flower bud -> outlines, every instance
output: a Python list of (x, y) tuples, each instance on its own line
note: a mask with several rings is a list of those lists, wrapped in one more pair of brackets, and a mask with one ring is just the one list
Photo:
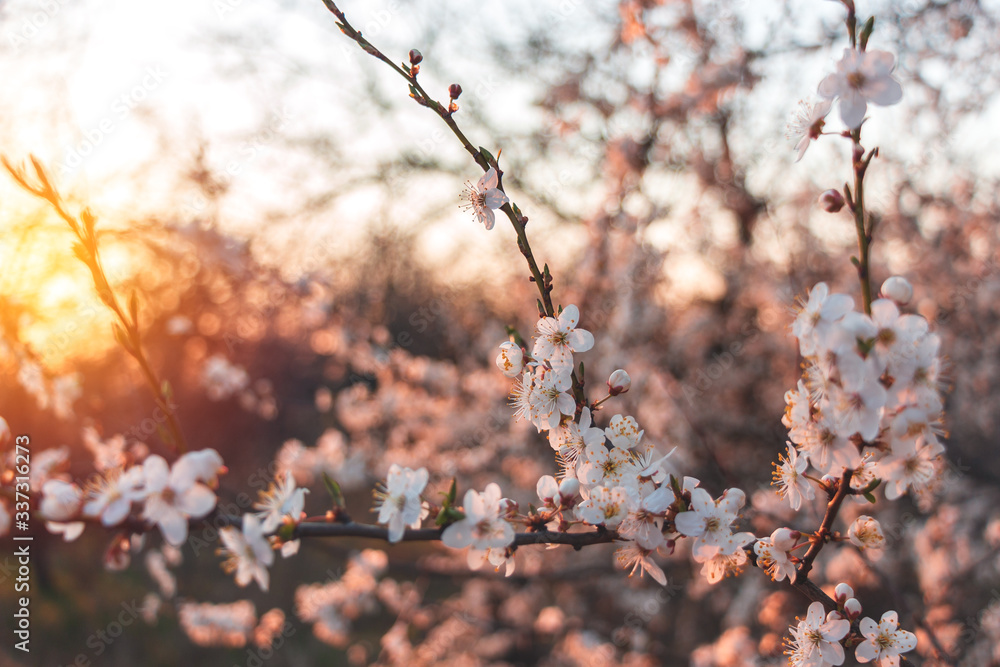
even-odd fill
[(885, 281), (880, 290), (883, 297), (890, 299), (900, 305), (905, 305), (909, 303), (913, 295), (913, 289), (911, 283), (901, 276), (892, 276)]
[(778, 528), (771, 535), (771, 542), (779, 550), (786, 552), (790, 551), (796, 544), (801, 534), (799, 531), (788, 528)]
[(628, 392), (631, 386), (631, 379), (628, 373), (622, 369), (616, 369), (610, 376), (607, 382), (610, 395), (613, 396)]
[(411, 49), (409, 52), (409, 60), (412, 65), (417, 65), (421, 62), (423, 58), (421, 53), (416, 49)]
[(820, 206), (824, 210), (830, 213), (835, 213), (841, 210), (845, 204), (844, 196), (838, 190), (830, 189), (822, 193), (819, 197), (817, 202)]
[(511, 378), (515, 377), (523, 370), (523, 351), (517, 344), (507, 341), (500, 345), (500, 352), (496, 359), (496, 363), (498, 367), (506, 377)]
[(514, 500), (507, 498), (501, 498), (498, 504), (501, 513), (508, 517), (512, 517), (517, 514), (520, 505)]
[(579, 480), (574, 477), (566, 477), (559, 483), (559, 493), (564, 505), (569, 505), (579, 492), (580, 486)]
[(834, 596), (838, 603), (843, 603), (845, 600), (854, 596), (854, 592), (852, 587), (845, 583), (839, 583), (836, 587)]
[(844, 611), (850, 621), (852, 621), (861, 615), (862, 609), (860, 602), (856, 598), (852, 597), (843, 602)]
[(449, 87), (449, 96), (451, 100), (457, 100), (462, 93), (462, 87), (458, 84), (451, 84)]

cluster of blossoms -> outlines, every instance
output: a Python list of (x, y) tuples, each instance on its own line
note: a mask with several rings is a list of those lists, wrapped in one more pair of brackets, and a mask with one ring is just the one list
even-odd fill
[(808, 609), (807, 616), (789, 629), (792, 637), (786, 641), (786, 654), (792, 667), (822, 667), (843, 665), (845, 658), (843, 642), (846, 638), (852, 640), (849, 645), (856, 645), (855, 658), (860, 664), (875, 661), (882, 667), (899, 667), (901, 654), (916, 648), (916, 638), (914, 634), (898, 628), (898, 614), (894, 611), (885, 612), (878, 623), (868, 617), (862, 618), (858, 625), (861, 637), (851, 634), (851, 624), (861, 616), (862, 608), (849, 584), (840, 583), (835, 590), (837, 610), (824, 614), (824, 608), (821, 602), (813, 602)]
[(158, 527), (169, 544), (180, 545), (187, 537), (189, 519), (204, 517), (215, 508), (217, 499), (212, 489), (218, 485), (218, 475), (226, 470), (216, 450), (208, 449), (185, 454), (171, 465), (160, 455), (148, 456), (140, 463), (128, 467), (106, 447), (99, 450), (95, 458), (97, 473), (82, 489), (65, 474), (54, 474), (41, 484), (40, 512), (51, 532), (62, 533), (68, 542), (82, 534), (86, 519), (97, 520), (106, 527), (119, 526), (131, 515), (134, 505), (141, 507), (139, 518)]
[[(855, 489), (864, 489), (879, 479), (885, 484), (885, 495), (891, 501), (912, 490), (918, 497), (930, 491), (939, 476), (943, 447), (940, 441), (943, 402), (940, 391), (939, 336), (928, 331), (928, 322), (918, 315), (900, 313), (896, 302), (886, 297), (873, 301), (870, 316), (853, 310), (853, 300), (845, 294), (830, 294), (824, 282), (814, 286), (792, 327), (805, 361), (803, 377), (796, 389), (786, 392), (787, 407), (783, 422), (789, 431), (788, 457), (777, 464), (776, 483), (796, 511), (803, 498), (811, 498), (814, 492), (804, 474), (809, 465), (822, 475), (840, 476), (845, 469), (855, 471), (851, 483)], [(899, 279), (882, 290), (894, 292)]]
[(839, 111), (843, 123), (852, 130), (859, 128), (864, 120), (868, 103), (884, 106), (896, 104), (902, 99), (902, 86), (892, 76), (896, 58), (891, 53), (875, 50), (859, 50), (847, 48), (837, 65), (836, 71), (822, 80), (818, 87), (819, 100), (813, 103), (801, 102), (795, 116), (788, 126), (787, 135), (796, 145), (797, 159), (801, 159), (812, 141), (817, 139), (824, 133), (825, 121), (835, 100), (839, 100)]

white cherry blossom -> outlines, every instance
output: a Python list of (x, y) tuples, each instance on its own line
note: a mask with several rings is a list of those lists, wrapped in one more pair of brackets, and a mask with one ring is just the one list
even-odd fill
[(495, 215), (492, 211), (499, 208), (510, 201), (505, 193), (498, 189), (499, 176), (494, 168), (490, 168), (479, 180), (475, 186), (467, 182), (467, 187), (464, 196), (469, 202), (461, 207), (473, 211), (479, 223), (483, 224), (487, 230), (491, 230), (495, 223)]
[(876, 659), (882, 667), (898, 667), (900, 660), (900, 654), (908, 652), (914, 649), (917, 643), (916, 636), (912, 633), (898, 628), (898, 614), (894, 611), (887, 611), (882, 616), (878, 624), (867, 616), (860, 621), (859, 627), (861, 632), (867, 640), (857, 646), (855, 655), (858, 662), (866, 663)]
[(588, 331), (576, 328), (580, 318), (579, 309), (574, 305), (569, 305), (559, 314), (558, 318), (548, 317), (541, 318), (536, 325), (536, 337), (532, 355), (538, 361), (546, 361), (557, 371), (568, 373), (573, 370), (573, 352), (580, 353), (590, 350), (594, 344), (593, 335)]
[(269, 573), (267, 569), (274, 562), (274, 553), (264, 534), (261, 524), (254, 514), (248, 513), (243, 515), (242, 524), (242, 531), (230, 525), (221, 529), (220, 536), (224, 546), (220, 553), (229, 555), (222, 568), (228, 573), (235, 572), (235, 580), (238, 586), (245, 587), (253, 580), (257, 581), (261, 590), (267, 592), (269, 585)]
[(513, 542), (515, 535), (512, 525), (503, 518), (507, 503), (501, 503), (502, 497), (500, 487), (495, 483), (489, 483), (481, 494), (471, 489), (466, 492), (462, 508), (465, 518), (448, 526), (441, 535), (442, 542), (447, 546), (454, 548), (472, 547), (481, 550), (507, 547)]
[(869, 102), (883, 107), (898, 103), (902, 98), (902, 87), (892, 76), (895, 63), (894, 54), (878, 50), (860, 51), (847, 47), (834, 72), (820, 82), (818, 90), (820, 96), (828, 99), (839, 98), (840, 115), (845, 125), (853, 129), (860, 126), (864, 118)]
[(376, 490), (376, 508), (379, 512), (378, 523), (389, 525), (389, 542), (397, 542), (401, 540), (406, 527), (419, 528), (422, 519), (427, 515), (428, 511), (420, 497), (428, 482), (429, 474), (426, 468), (415, 470), (394, 464), (390, 465), (384, 490)]

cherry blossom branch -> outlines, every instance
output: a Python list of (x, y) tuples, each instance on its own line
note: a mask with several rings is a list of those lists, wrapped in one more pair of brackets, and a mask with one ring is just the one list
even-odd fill
[(870, 271), (870, 250), (874, 228), (874, 220), (866, 214), (864, 203), (864, 187), (863, 180), (870, 161), (878, 152), (876, 147), (866, 157), (860, 141), (860, 127), (851, 131), (849, 135), (852, 141), (852, 165), (854, 176), (854, 184), (853, 197), (850, 189), (845, 186), (845, 195), (854, 215), (859, 253), (857, 258), (852, 258), (857, 270), (860, 283), (865, 313), (871, 316), (872, 293)]
[(795, 577), (795, 584), (806, 581), (815, 559), (831, 535), (833, 524), (838, 514), (844, 500), (850, 493), (850, 482), (855, 472), (851, 469), (845, 469), (837, 487), (828, 504), (826, 513), (820, 526), (812, 538), (811, 546), (803, 557)]
[[(445, 122), (477, 164), (486, 172), (491, 168), (495, 168), (501, 181), (497, 187), (503, 192), (502, 181), (503, 173), (496, 158), (475, 147), (460, 128), (452, 116), (457, 108), (452, 105), (446, 107), (431, 97), (418, 81), (417, 76), (419, 69), (416, 65), (407, 69), (399, 66), (373, 45), (357, 30), (350, 24), (345, 15), (332, 0), (323, 0), (324, 6), (338, 18), (338, 27), (344, 35), (356, 42), (367, 53), (385, 63), (408, 82), (411, 96), (419, 104), (432, 110)], [(551, 299), (552, 281), (547, 268), (543, 271), (539, 269), (527, 238), (525, 227), (528, 218), (521, 215), (515, 204), (506, 202), (500, 209), (505, 213), (513, 226), (518, 238), (518, 248), (527, 262), (532, 279), (539, 291), (545, 315), (552, 317), (557, 316)]]
[(160, 434), (166, 444), (180, 453), (187, 452), (187, 445), (172, 406), (172, 393), (168, 384), (159, 380), (143, 350), (138, 317), (138, 299), (134, 289), (129, 299), (127, 314), (120, 303), (108, 280), (102, 261), (95, 228), (96, 220), (88, 208), (84, 208), (78, 217), (69, 213), (59, 193), (52, 184), (41, 162), (33, 154), (30, 158), (37, 184), (30, 182), (24, 169), (13, 166), (3, 155), (0, 160), (17, 183), (29, 193), (48, 202), (59, 216), (66, 222), (78, 240), (73, 249), (76, 257), (87, 266), (91, 273), (98, 296), (118, 320), (113, 326), (115, 339), (138, 364), (145, 380), (150, 387), (156, 407), (164, 414), (168, 430), (160, 429)]

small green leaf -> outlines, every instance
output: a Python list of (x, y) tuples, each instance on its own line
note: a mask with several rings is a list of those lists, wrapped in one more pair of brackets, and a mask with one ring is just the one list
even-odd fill
[(860, 262), (856, 256), (851, 256), (850, 260), (853, 265), (857, 268), (860, 268)]
[(860, 49), (863, 51), (866, 47), (869, 39), (873, 31), (876, 17), (872, 16), (866, 22), (862, 28), (860, 38)]
[(579, 365), (579, 379), (582, 384), (584, 381), (585, 376), (585, 372), (584, 363), (581, 361)]
[(409, 87), (410, 92), (411, 96), (415, 98), (416, 99), (420, 99), (421, 97), (419, 93), (415, 87), (411, 84)]
[(345, 507), (345, 504), (341, 488), (338, 483), (334, 480), (325, 472), (323, 474), (323, 481), (326, 489), (331, 498), (334, 508), (341, 509)]
[(435, 520), (435, 525), (440, 526), (444, 526), (466, 518), (464, 512), (453, 507), (446, 507), (441, 510)]
[(480, 145), (479, 151), (482, 156), (487, 162), (491, 166), (496, 165), (496, 160), (492, 154), (488, 150), (481, 146)]
[(874, 504), (877, 502), (875, 497), (872, 493), (868, 492), (867, 492), (863, 494), (866, 499), (869, 503)]

